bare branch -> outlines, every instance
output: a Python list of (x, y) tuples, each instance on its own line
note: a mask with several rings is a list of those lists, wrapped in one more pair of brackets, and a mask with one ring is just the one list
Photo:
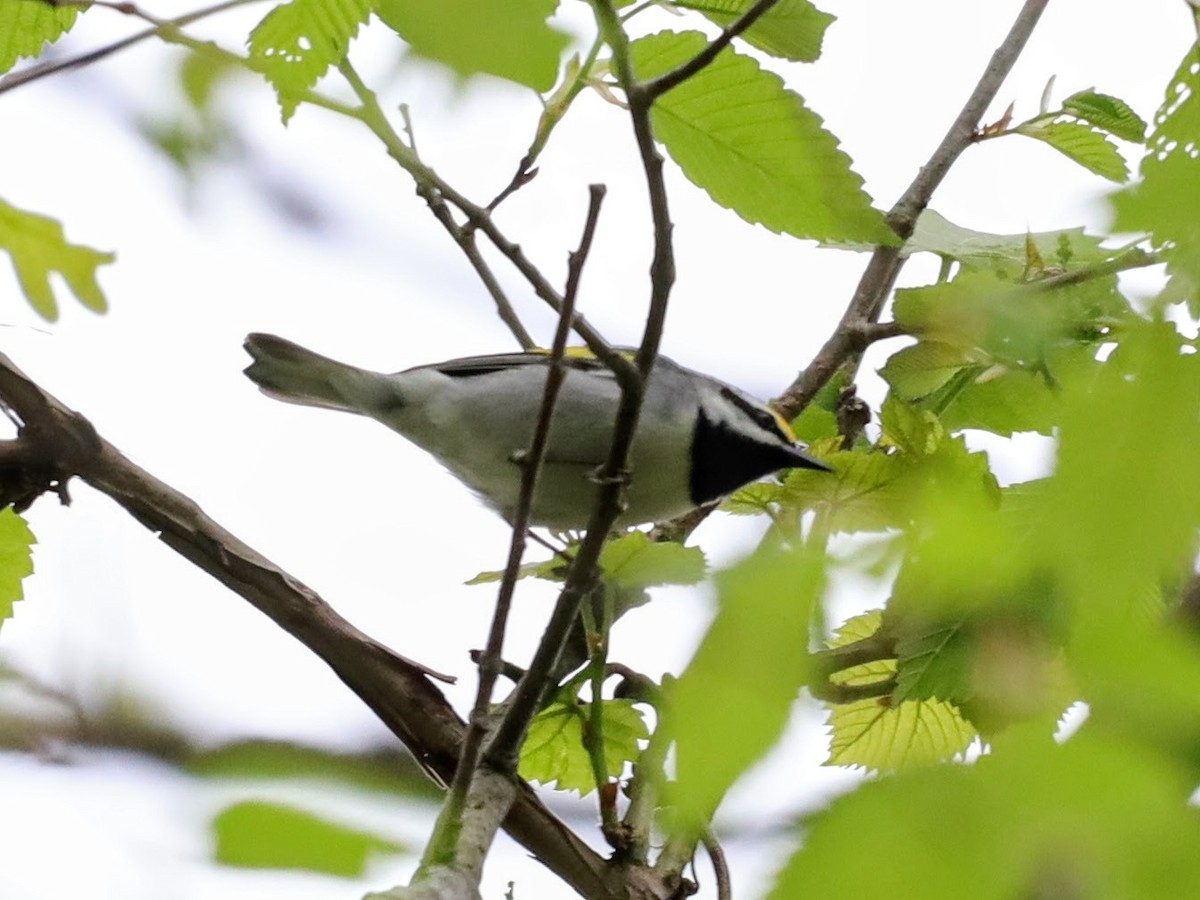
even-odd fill
[[(968, 99), (938, 147), (888, 214), (888, 223), (902, 241), (911, 237), (917, 218), (952, 165), (973, 140), (979, 122), (1025, 45), (1049, 0), (1026, 0), (1006, 37), (994, 54)], [(835, 372), (857, 353), (853, 332), (864, 323), (876, 321), (906, 259), (898, 246), (879, 246), (875, 250), (837, 328), (810, 364), (785, 391), (775, 404), (782, 415), (791, 419), (807, 406)]]
[[(555, 404), (566, 374), (563, 361), (580, 280), (594, 236), (605, 191), (603, 185), (591, 185), (588, 215), (578, 250), (570, 254), (564, 302), (550, 356), (540, 410), (529, 448), (522, 461), (521, 489), (513, 517), (510, 550), (479, 671), (479, 685), (457, 769), (414, 884), (433, 866), (454, 866), (478, 885), (486, 852), (515, 795), (494, 784), (496, 774), (478, 771), (488, 730), (492, 697), (501, 666), (504, 636), (524, 552), (537, 481), (545, 457)], [(549, 673), (526, 673), (522, 678), (547, 678)], [(473, 795), (482, 790), (491, 803)]]
[(757, 0), (727, 27), (697, 55), (677, 68), (658, 77), (637, 86), (636, 91), (644, 95), (650, 104), (656, 99), (695, 75), (713, 62), (722, 50), (729, 46), (733, 39), (743, 33), (777, 4), (779, 0)]
[[(65, 478), (75, 474), (116, 501), (168, 546), (255, 606), (322, 659), (406, 745), (423, 768), (443, 785), (451, 779), (466, 728), (440, 691), (427, 680), (425, 668), (398, 655), (342, 619), (316, 592), (248, 546), (205, 514), (193, 501), (134, 464), (97, 434), (89, 421), (48, 395), (0, 353), (0, 405), (15, 413), (22, 423), (18, 441), (33, 449), (8, 454), (1, 462), (23, 462), (31, 452)], [(543, 806), (528, 786), (513, 780), (517, 797), (504, 823), (504, 828), (583, 897), (626, 900), (631, 896), (656, 896), (648, 886), (642, 895), (631, 891), (630, 883), (645, 883), (647, 875), (612, 867)], [(0, 484), (12, 474), (0, 466)]]

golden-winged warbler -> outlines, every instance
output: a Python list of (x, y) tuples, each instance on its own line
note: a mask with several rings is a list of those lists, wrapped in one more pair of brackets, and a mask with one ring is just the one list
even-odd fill
[[(529, 448), (542, 398), (550, 355), (536, 351), (470, 357), (383, 374), (340, 363), (272, 334), (250, 334), (243, 345), (254, 361), (244, 372), (266, 395), (288, 402), (347, 411), (374, 418), (424, 449), (508, 520), (515, 514), (522, 470), (516, 461)], [(623, 526), (667, 520), (781, 469), (796, 467), (826, 470), (830, 468), (801, 449), (786, 422), (768, 407), (733, 387), (659, 356), (649, 379), (630, 457), (631, 478), (626, 494), (627, 508), (617, 522)], [(586, 527), (598, 487), (593, 475), (608, 455), (620, 391), (614, 375), (601, 361), (585, 353), (570, 352), (564, 360), (565, 378), (557, 398), (530, 522), (560, 530)]]

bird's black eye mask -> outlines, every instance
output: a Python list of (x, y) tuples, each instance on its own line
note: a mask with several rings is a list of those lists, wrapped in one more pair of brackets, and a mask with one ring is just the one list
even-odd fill
[(795, 444), (797, 440), (792, 430), (786, 421), (774, 410), (752, 403), (731, 388), (723, 387), (721, 391), (723, 397), (736, 406), (766, 431), (775, 434), (788, 444)]

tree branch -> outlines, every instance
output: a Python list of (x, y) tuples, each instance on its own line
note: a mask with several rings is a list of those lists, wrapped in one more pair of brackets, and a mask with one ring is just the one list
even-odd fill
[[(427, 680), (425, 668), (402, 657), (360, 631), (335, 612), (316, 592), (248, 546), (205, 514), (194, 502), (130, 461), (97, 433), (89, 421), (42, 390), (0, 353), (0, 406), (13, 411), (22, 423), (17, 441), (23, 449), (0, 455), (0, 462), (22, 465), (31, 458), (65, 479), (74, 475), (111, 497), (164, 543), (256, 607), (321, 658), (405, 744), (423, 768), (440, 784), (450, 782), (466, 727), (439, 690)], [(510, 834), (582, 896), (612, 900), (659, 896), (648, 876), (610, 865), (544, 807), (527, 785), (510, 779), (517, 797), (503, 825)], [(20, 473), (0, 465), (0, 485), (21, 480)]]
[[(887, 223), (903, 241), (911, 237), (917, 219), (954, 162), (973, 141), (978, 124), (1025, 45), (1049, 0), (1026, 0), (1004, 40), (995, 52), (983, 74), (938, 147), (888, 214)], [(878, 246), (873, 253), (838, 326), (810, 364), (774, 403), (784, 418), (793, 418), (807, 406), (838, 369), (848, 362), (856, 352), (854, 334), (863, 324), (877, 321), (905, 259), (900, 246)]]
[(480, 659), (478, 688), (458, 766), (413, 885), (417, 885), (439, 867), (453, 867), (478, 886), (486, 852), (515, 795), (502, 786), (512, 773), (480, 772), (480, 763), (488, 731), (493, 691), (503, 662), (502, 656), (504, 636), (524, 552), (537, 482), (545, 456), (555, 405), (566, 374), (563, 361), (582, 272), (592, 244), (605, 191), (603, 185), (592, 185), (586, 222), (578, 250), (570, 254), (564, 300), (547, 370), (540, 410), (528, 451), (520, 463), (522, 468), (521, 487), (513, 520), (509, 554), (499, 591), (485, 650)]
[(695, 75), (713, 62), (723, 49), (729, 46), (734, 38), (742, 34), (777, 4), (779, 0), (757, 0), (729, 25), (695, 57), (671, 71), (634, 87), (635, 92), (645, 95), (648, 104)]

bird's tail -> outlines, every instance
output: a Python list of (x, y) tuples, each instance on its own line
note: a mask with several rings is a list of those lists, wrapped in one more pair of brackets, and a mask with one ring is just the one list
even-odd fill
[(378, 374), (335, 361), (277, 336), (263, 333), (252, 333), (245, 338), (244, 347), (255, 361), (243, 371), (267, 395), (278, 400), (304, 405), (368, 414), (380, 388), (381, 378)]

